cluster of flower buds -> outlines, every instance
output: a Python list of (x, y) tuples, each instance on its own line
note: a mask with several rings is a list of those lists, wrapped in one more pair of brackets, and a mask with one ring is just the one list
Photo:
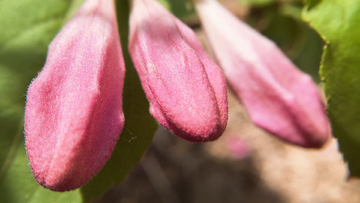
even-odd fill
[[(125, 69), (117, 26), (114, 0), (86, 0), (78, 12), (66, 25), (51, 43), (45, 66), (38, 76), (31, 84), (28, 90), (25, 114), (25, 133), (27, 153), (32, 171), (37, 181), (45, 187), (55, 191), (73, 190), (85, 184), (105, 165), (111, 154), (124, 125), (124, 118), (122, 108), (122, 93)], [(165, 127), (181, 138), (194, 142), (214, 141), (221, 136), (227, 124), (228, 112), (227, 96), (225, 79), (220, 68), (206, 54), (193, 31), (174, 16), (155, 0), (133, 0), (130, 22), (129, 51), (150, 104), (150, 113)], [(256, 124), (283, 139), (305, 147), (319, 147), (325, 142), (329, 132), (328, 122), (316, 88), (309, 77), (296, 69), (291, 63), (273, 44), (239, 21), (213, 1), (197, 2), (197, 8), (214, 49), (217, 58), (231, 87), (246, 106), (252, 119)], [(218, 13), (215, 19), (213, 13)]]

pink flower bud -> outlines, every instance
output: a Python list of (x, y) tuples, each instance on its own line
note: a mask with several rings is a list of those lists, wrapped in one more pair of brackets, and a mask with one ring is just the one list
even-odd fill
[(78, 12), (67, 24), (50, 44), (49, 50), (45, 66), (38, 76), (31, 84), (28, 91), (25, 115), (25, 132), (27, 153), (32, 171), (37, 181), (46, 188), (57, 191), (73, 190), (85, 184), (105, 165), (111, 154), (122, 130), (124, 122), (122, 107), (122, 92), (125, 69), (117, 28), (114, 0), (87, 0)]
[(309, 76), (303, 73), (296, 68), (273, 43), (239, 20), (218, 3), (218, 2), (211, 0), (196, 1), (196, 7), (216, 58), (223, 70), (229, 85), (238, 97), (243, 103), (249, 114), (251, 119), (255, 124), (282, 139), (291, 143), (305, 147), (321, 147), (329, 136), (329, 123), (317, 88)]
[(175, 17), (163, 7), (155, 0), (134, 0), (133, 9), (130, 18), (130, 37), (129, 50), (134, 63), (141, 80), (143, 88), (150, 103), (150, 112), (162, 125), (180, 137), (187, 140), (195, 142), (209, 141), (217, 139), (223, 132), (227, 123), (227, 103), (226, 84), (221, 71), (217, 66), (207, 55), (192, 30)]

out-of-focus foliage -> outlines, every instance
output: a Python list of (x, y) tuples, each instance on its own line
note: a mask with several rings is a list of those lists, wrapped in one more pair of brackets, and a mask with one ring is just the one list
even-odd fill
[(327, 44), (324, 50), (321, 66), (321, 76), (324, 82), (325, 91), (328, 102), (328, 114), (331, 120), (334, 136), (338, 138), (341, 152), (343, 153), (345, 159), (348, 163), (351, 175), (360, 177), (360, 162), (359, 158), (360, 148), (360, 70), (360, 37), (360, 29), (359, 25), (360, 19), (360, 1), (356, 0), (334, 0), (330, 1), (308, 0), (303, 11), (303, 19), (318, 31)]
[(171, 7), (168, 1), (166, 0), (158, 0), (163, 6), (169, 10), (171, 10)]
[(277, 0), (238, 0), (242, 3), (246, 5), (259, 6), (265, 6), (276, 1)]
[(193, 4), (192, 0), (166, 0), (170, 6), (171, 8), (172, 13), (176, 16), (181, 19), (184, 19), (195, 16), (196, 15)]

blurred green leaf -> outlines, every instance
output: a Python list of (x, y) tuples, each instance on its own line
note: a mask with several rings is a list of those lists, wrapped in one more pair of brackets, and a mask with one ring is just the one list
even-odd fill
[(280, 8), (280, 13), (285, 16), (288, 16), (296, 20), (302, 21), (301, 20), (301, 18), (302, 6), (297, 4), (291, 3), (284, 3), (286, 4), (282, 4)]
[(328, 102), (328, 114), (331, 120), (334, 136), (338, 138), (341, 150), (348, 163), (351, 175), (360, 176), (360, 162), (358, 155), (360, 152), (360, 93), (360, 59), (359, 55), (360, 51), (360, 28), (358, 24), (360, 21), (360, 1), (356, 0), (334, 0), (330, 1), (308, 0), (306, 6), (303, 10), (303, 19), (309, 23), (320, 34), (327, 44), (323, 54), (320, 73), (323, 81)]
[(264, 6), (268, 5), (277, 1), (278, 0), (239, 0), (242, 4), (246, 5), (257, 6)]
[(65, 193), (58, 193), (49, 191), (38, 184), (32, 176), (24, 148), (23, 129), (23, 115), (26, 91), (28, 85), (32, 79), (43, 66), (45, 59), (48, 45), (64, 22), (64, 17), (71, 8), (72, 0), (51, 0), (47, 1), (37, 0), (2, 0), (0, 3), (0, 106), (0, 201), (5, 203), (50, 202), (81, 202), (81, 196), (79, 190)]
[(168, 1), (169, 0), (158, 0), (166, 9), (171, 10), (171, 7)]
[(172, 13), (177, 17), (181, 19), (192, 17), (195, 15), (196, 15), (195, 10), (193, 5), (192, 0), (167, 0), (170, 5)]
[(318, 34), (312, 29), (307, 26), (303, 26), (302, 37), (297, 40), (298, 42), (293, 48), (289, 54), (293, 62), (303, 71), (311, 75), (313, 80), (318, 83), (320, 83), (319, 69), (322, 52), (324, 44), (322, 40)]
[(123, 108), (125, 116), (125, 124), (119, 140), (110, 159), (102, 170), (87, 184), (80, 189), (84, 200), (86, 202), (99, 197), (112, 185), (121, 183), (132, 168), (140, 159), (152, 140), (158, 125), (149, 112), (149, 103), (142, 89), (141, 84), (136, 71), (134, 67), (127, 49), (128, 43), (128, 36), (129, 6), (127, 1), (121, 0), (117, 0), (117, 6), (118, 22), (122, 46), (126, 67), (126, 72), (123, 99)]

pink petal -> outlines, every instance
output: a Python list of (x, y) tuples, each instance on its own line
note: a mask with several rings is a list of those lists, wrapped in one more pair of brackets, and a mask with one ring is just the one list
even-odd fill
[(329, 136), (329, 123), (322, 103), (316, 85), (312, 82), (311, 77), (298, 70), (284, 55), (275, 44), (258, 33), (234, 16), (217, 2), (212, 0), (197, 1), (196, 7), (218, 62), (223, 69), (224, 73), (229, 85), (245, 106), (253, 122), (260, 127), (288, 142), (305, 147), (320, 147), (325, 143)]
[(191, 29), (181, 22), (163, 7), (156, 0), (135, 0), (130, 18), (130, 39), (129, 50), (142, 83), (143, 88), (150, 102), (150, 112), (162, 125), (180, 137), (193, 142), (209, 141), (217, 139), (223, 132), (227, 123), (227, 103), (226, 84), (221, 71), (217, 66), (207, 55)]
[(125, 69), (117, 28), (114, 1), (87, 0), (78, 12), (67, 24), (56, 37), (50, 45), (46, 63), (43, 69), (35, 80), (31, 84), (28, 91), (25, 115), (25, 129), (27, 153), (33, 173), (37, 181), (46, 188), (57, 191), (73, 190), (87, 183), (105, 165), (111, 154), (122, 130), (124, 122), (122, 107), (122, 92)]

